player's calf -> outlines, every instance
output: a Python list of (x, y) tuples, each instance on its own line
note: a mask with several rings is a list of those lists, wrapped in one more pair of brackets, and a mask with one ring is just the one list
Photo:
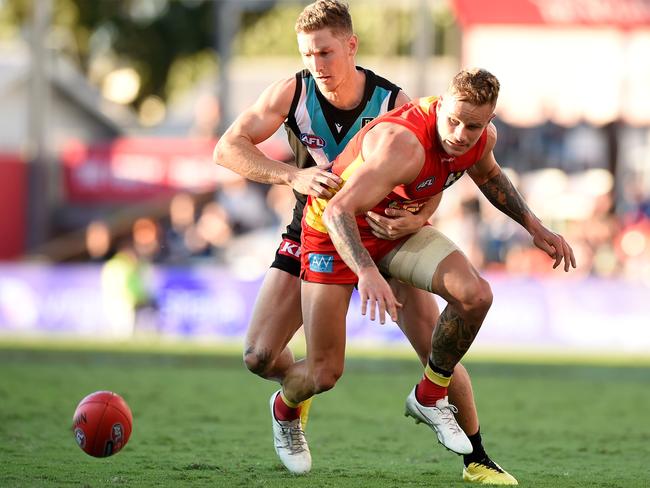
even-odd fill
[(330, 367), (329, 366), (324, 368), (319, 368), (312, 372), (313, 394), (321, 393), (333, 389), (338, 380), (342, 375), (343, 371), (342, 369)]

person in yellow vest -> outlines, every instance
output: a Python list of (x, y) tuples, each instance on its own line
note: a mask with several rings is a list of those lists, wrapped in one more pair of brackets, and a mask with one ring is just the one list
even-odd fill
[(148, 272), (148, 265), (139, 259), (133, 246), (130, 242), (124, 241), (119, 244), (116, 253), (103, 264), (101, 272), (101, 280), (104, 310), (104, 315), (108, 320), (111, 331), (111, 336), (122, 339), (133, 336), (135, 329), (137, 312), (139, 308), (147, 305), (151, 302), (146, 280), (146, 276)]

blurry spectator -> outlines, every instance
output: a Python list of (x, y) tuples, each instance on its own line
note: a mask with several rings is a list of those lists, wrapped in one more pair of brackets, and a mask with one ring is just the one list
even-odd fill
[(170, 219), (172, 228), (179, 234), (188, 229), (195, 221), (195, 202), (191, 195), (184, 193), (177, 193), (172, 199), (170, 203)]
[(478, 237), (484, 256), (484, 268), (492, 270), (503, 270), (508, 252), (511, 247), (520, 245), (525, 241), (527, 242), (526, 236), (520, 232), (520, 227), (510, 219), (487, 202), (484, 202), (480, 207), (480, 218), (478, 224)]
[(274, 224), (274, 216), (266, 204), (265, 199), (265, 194), (266, 188), (262, 185), (252, 183), (241, 177), (225, 183), (217, 193), (216, 201), (222, 206), (229, 216), (233, 230), (237, 233), (247, 232)]
[(150, 218), (139, 218), (134, 222), (132, 230), (133, 234), (133, 246), (138, 256), (145, 260), (152, 262), (157, 261), (160, 256), (161, 251), (160, 232), (158, 223)]
[(177, 193), (172, 199), (170, 203), (170, 218), (169, 225), (165, 232), (165, 261), (176, 264), (185, 263), (190, 257), (192, 253), (186, 242), (188, 232), (194, 227), (196, 208), (194, 200), (191, 195), (184, 193)]
[(619, 231), (620, 225), (613, 212), (613, 194), (609, 191), (601, 195), (595, 195), (592, 214), (580, 222), (580, 238), (586, 247), (583, 266), (590, 270), (590, 274), (608, 277), (612, 277), (621, 272), (621, 262), (616, 257), (613, 245), (615, 237)]
[(124, 239), (119, 243), (117, 251), (103, 266), (101, 274), (102, 291), (105, 315), (111, 328), (111, 335), (116, 338), (127, 338), (132, 336), (135, 330), (138, 311), (154, 306), (149, 293), (147, 264), (141, 261), (129, 240)]
[(627, 175), (624, 184), (623, 196), (624, 202), (621, 209), (626, 222), (636, 222), (650, 217), (650, 188), (644, 188), (649, 185), (644, 185), (644, 179), (641, 174), (634, 172), (630, 173), (632, 174)]
[(565, 143), (566, 129), (549, 120), (540, 127), (540, 140), (544, 158), (544, 167), (563, 167), (564, 147)]
[(269, 190), (266, 196), (267, 207), (273, 211), (275, 218), (275, 225), (278, 227), (283, 228), (290, 223), (292, 216), (293, 208), (295, 201), (293, 190), (287, 185), (272, 185)]
[(565, 139), (565, 151), (564, 159), (568, 164), (567, 169), (575, 171), (579, 171), (594, 168), (603, 168), (607, 167), (607, 141), (600, 135), (600, 130), (592, 126), (585, 124), (580, 124), (568, 130)]
[(197, 98), (194, 113), (194, 119), (192, 127), (190, 128), (189, 135), (193, 137), (204, 138), (213, 138), (217, 135), (221, 120), (221, 111), (218, 98), (213, 93), (204, 93)]
[(91, 260), (94, 261), (101, 261), (105, 259), (109, 252), (111, 244), (111, 235), (110, 230), (106, 222), (99, 220), (94, 220), (87, 226), (85, 235), (86, 249)]
[(170, 214), (169, 225), (165, 232), (165, 261), (172, 264), (189, 264), (194, 258), (205, 257), (217, 258), (215, 262), (221, 262), (223, 248), (229, 244), (233, 234), (228, 213), (216, 202), (210, 202), (201, 209), (198, 218), (196, 218), (196, 204), (192, 196), (186, 193), (179, 193), (173, 197), (170, 206)]
[(208, 256), (216, 258), (217, 262), (222, 260), (224, 248), (229, 244), (233, 234), (229, 221), (229, 217), (225, 210), (216, 202), (210, 202), (203, 207), (201, 214), (196, 225), (188, 229), (185, 236), (185, 244), (193, 256)]
[(616, 253), (623, 262), (623, 268), (625, 277), (631, 280), (650, 285), (650, 219), (644, 218), (626, 226), (616, 238)]

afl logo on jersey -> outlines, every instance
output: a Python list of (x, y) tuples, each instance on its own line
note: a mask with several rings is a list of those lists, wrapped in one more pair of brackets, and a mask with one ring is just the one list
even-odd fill
[(434, 184), (435, 177), (430, 177), (420, 183), (416, 186), (416, 191), (422, 190)]
[(300, 138), (301, 142), (306, 146), (313, 149), (319, 149), (325, 147), (326, 144), (323, 138), (313, 134), (301, 133)]

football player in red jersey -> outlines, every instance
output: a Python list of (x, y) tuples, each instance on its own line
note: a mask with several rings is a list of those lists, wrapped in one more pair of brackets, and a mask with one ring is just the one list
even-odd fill
[[(310, 196), (303, 221), (302, 246), (302, 312), (307, 341), (307, 355), (305, 361), (291, 365), (284, 378), (281, 397), (290, 407), (311, 396), (333, 388), (343, 371), (345, 340), (345, 319), (352, 289), (357, 283), (361, 299), (361, 312), (384, 323), (386, 312), (396, 321), (401, 305), (380, 271), (420, 289), (437, 294), (448, 302), (432, 334), (430, 355), (422, 378), (406, 399), (406, 414), (432, 427), (441, 443), (454, 452), (466, 454), (473, 448), (453, 418), (455, 408), (447, 402), (447, 391), (455, 367), (473, 342), (491, 305), (492, 293), (489, 285), (454, 243), (430, 226), (395, 241), (384, 241), (376, 237), (363, 215), (370, 210), (378, 213), (395, 206), (404, 208), (422, 205), (451, 185), (466, 171), (492, 204), (525, 228), (531, 236), (534, 244), (554, 259), (554, 269), (564, 262), (564, 272), (577, 265), (572, 249), (562, 236), (546, 228), (530, 209), (496, 162), (493, 151), (498, 136), (492, 121), (500, 87), (497, 78), (482, 68), (458, 72), (443, 96), (415, 100), (375, 120), (358, 133), (334, 162), (333, 170), (342, 180), (341, 189), (329, 199)], [(463, 477), (473, 479), (467, 469)]]

